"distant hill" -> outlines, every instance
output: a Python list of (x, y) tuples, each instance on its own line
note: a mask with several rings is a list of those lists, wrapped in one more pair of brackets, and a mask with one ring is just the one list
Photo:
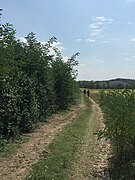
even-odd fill
[(111, 88), (109, 89), (114, 89), (133, 88), (135, 89), (135, 79), (129, 79), (118, 78), (109, 80), (101, 81), (78, 81), (79, 86), (82, 88), (87, 88), (94, 89), (92, 88), (99, 89), (106, 89)]

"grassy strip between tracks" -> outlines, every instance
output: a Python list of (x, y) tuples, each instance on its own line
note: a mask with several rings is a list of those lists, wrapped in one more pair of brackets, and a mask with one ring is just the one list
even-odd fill
[(26, 179), (35, 180), (41, 179), (50, 180), (67, 180), (69, 176), (73, 161), (75, 160), (75, 156), (78, 151), (81, 147), (82, 140), (85, 133), (86, 128), (87, 128), (90, 117), (91, 111), (91, 103), (86, 97), (84, 101), (85, 105), (85, 108), (80, 112), (77, 115), (73, 122), (66, 126), (63, 131), (58, 134), (57, 136), (49, 146), (48, 151), (48, 153), (44, 153), (42, 158), (41, 159), (34, 167), (32, 171), (26, 178)]

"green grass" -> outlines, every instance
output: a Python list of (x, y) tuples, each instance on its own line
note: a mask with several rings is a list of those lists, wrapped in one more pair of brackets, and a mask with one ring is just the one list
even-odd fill
[(90, 96), (95, 102), (99, 104), (100, 102), (100, 90), (91, 90), (90, 92)]
[(27, 141), (27, 138), (22, 136), (20, 136), (20, 138), (13, 140), (5, 141), (7, 140), (0, 140), (1, 141), (0, 146), (0, 157), (2, 158), (11, 156), (13, 153), (14, 155), (17, 150), (21, 145), (23, 143)]
[(93, 100), (94, 101), (99, 104), (100, 102), (100, 94), (99, 94), (92, 92), (90, 95), (90, 96)]
[(79, 113), (71, 124), (67, 125), (64, 129), (53, 141), (49, 146), (48, 151), (50, 153), (45, 153), (43, 154), (43, 158), (35, 165), (32, 172), (26, 178), (26, 179), (33, 180), (60, 180), (68, 180), (70, 172), (72, 168), (73, 161), (75, 160), (75, 156), (81, 146), (82, 140), (89, 121), (91, 110), (91, 106), (90, 102), (86, 98), (85, 101), (86, 105), (87, 103), (87, 107), (82, 110), (84, 111), (79, 112)]

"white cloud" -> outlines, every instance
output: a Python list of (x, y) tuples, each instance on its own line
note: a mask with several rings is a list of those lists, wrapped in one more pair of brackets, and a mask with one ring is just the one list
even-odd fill
[(62, 44), (61, 42), (54, 42), (52, 46), (55, 47), (57, 47), (60, 51), (60, 52), (64, 50), (65, 50), (65, 48)]
[[(49, 55), (55, 55), (55, 51), (54, 48), (57, 48), (61, 53), (64, 49), (65, 51), (65, 48), (62, 44), (62, 43), (58, 41), (59, 42), (53, 42), (53, 43), (49, 49), (50, 53), (49, 51)], [(43, 45), (47, 44), (47, 42), (45, 42), (41, 41), (43, 42), (39, 42)]]
[(47, 44), (47, 42), (39, 42), (43, 45)]
[(130, 40), (131, 42), (135, 42), (135, 38), (131, 38)]
[(104, 40), (105, 41), (101, 41), (102, 44), (108, 44), (108, 41)]
[(50, 50), (49, 55), (54, 55), (55, 57), (55, 52), (54, 48), (58, 49), (61, 53), (65, 48), (63, 47), (61, 42), (54, 42), (52, 45), (52, 47), (48, 49)]
[(94, 30), (95, 33), (99, 33), (103, 31), (103, 29), (94, 29)]
[(107, 18), (103, 16), (98, 16), (96, 17), (92, 17), (92, 23), (89, 24), (90, 34), (90, 36), (96, 36), (97, 37), (102, 36), (102, 32), (105, 30), (107, 25), (112, 24), (114, 20), (110, 18)]
[(82, 40), (83, 39), (79, 38), (75, 40), (77, 43), (81, 42)]
[(100, 16), (96, 17), (92, 17), (93, 21), (106, 21), (106, 18), (103, 16)]
[(92, 36), (98, 36), (102, 33), (100, 32), (103, 32), (103, 29), (93, 29), (91, 33), (89, 34)]
[(103, 16), (98, 16), (96, 17), (92, 17), (93, 21), (97, 22), (97, 24), (101, 24), (105, 23), (109, 24), (113, 23), (114, 20), (110, 18), (107, 18)]
[(99, 27), (99, 25), (93, 23), (89, 25), (89, 28), (92, 29), (98, 29)]
[(63, 56), (63, 61), (66, 62), (67, 62), (67, 60), (71, 57), (65, 56)]
[(55, 54), (54, 48), (56, 48), (61, 52), (65, 49), (62, 44), (61, 42), (54, 42), (52, 45), (51, 49), (50, 47), (50, 53), (48, 54), (52, 55), (56, 55)]
[(131, 38), (130, 41), (131, 44), (134, 48), (135, 46), (135, 38)]
[(126, 61), (131, 62), (135, 62), (135, 56), (132, 56), (128, 58), (123, 59)]
[(104, 36), (104, 32), (108, 27), (108, 26), (114, 22), (114, 20), (113, 19), (102, 16), (98, 16), (94, 17), (94, 16), (90, 19), (93, 19), (90, 21), (92, 21), (89, 25), (89, 27), (90, 37), (84, 40), (84, 41), (89, 42), (90, 42), (92, 46), (92, 42), (93, 43), (97, 41), (98, 42), (102, 43), (103, 44), (107, 44), (108, 42), (109, 41), (102, 39), (106, 36)]
[(94, 39), (85, 39), (85, 42), (88, 42), (93, 43), (97, 41)]
[(27, 40), (23, 37), (21, 37), (19, 38), (20, 42), (27, 43)]

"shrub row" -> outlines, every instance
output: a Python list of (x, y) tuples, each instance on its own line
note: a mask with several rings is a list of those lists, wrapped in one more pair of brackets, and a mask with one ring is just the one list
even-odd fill
[[(35, 127), (38, 121), (44, 121), (50, 115), (57, 110), (62, 110), (66, 109), (69, 105), (77, 100), (79, 91), (75, 80), (76, 76), (76, 71), (73, 69), (75, 65), (77, 65), (76, 57), (80, 53), (77, 53), (67, 60), (67, 62), (64, 62), (60, 52), (57, 48), (54, 48), (53, 43), (58, 41), (54, 36), (44, 45), (37, 40), (34, 33), (30, 33), (25, 39), (25, 43), (21, 42), (15, 38), (16, 32), (11, 24), (0, 24), (0, 63), (1, 61), (0, 70), (1, 75), (0, 84), (1, 107), (0, 112), (0, 138), (10, 138), (19, 135), (20, 133), (29, 132)], [(50, 56), (50, 50), (51, 52), (53, 48), (54, 54)]]
[(111, 91), (106, 91), (101, 93), (101, 104), (102, 110), (104, 114), (105, 120), (105, 128), (103, 132), (106, 138), (110, 140), (112, 145), (113, 155), (111, 162), (111, 167), (113, 167), (112, 175), (114, 179), (126, 179), (130, 177), (132, 179), (135, 175), (135, 165), (134, 167), (135, 157), (134, 153), (135, 149), (135, 90), (109, 90)]

